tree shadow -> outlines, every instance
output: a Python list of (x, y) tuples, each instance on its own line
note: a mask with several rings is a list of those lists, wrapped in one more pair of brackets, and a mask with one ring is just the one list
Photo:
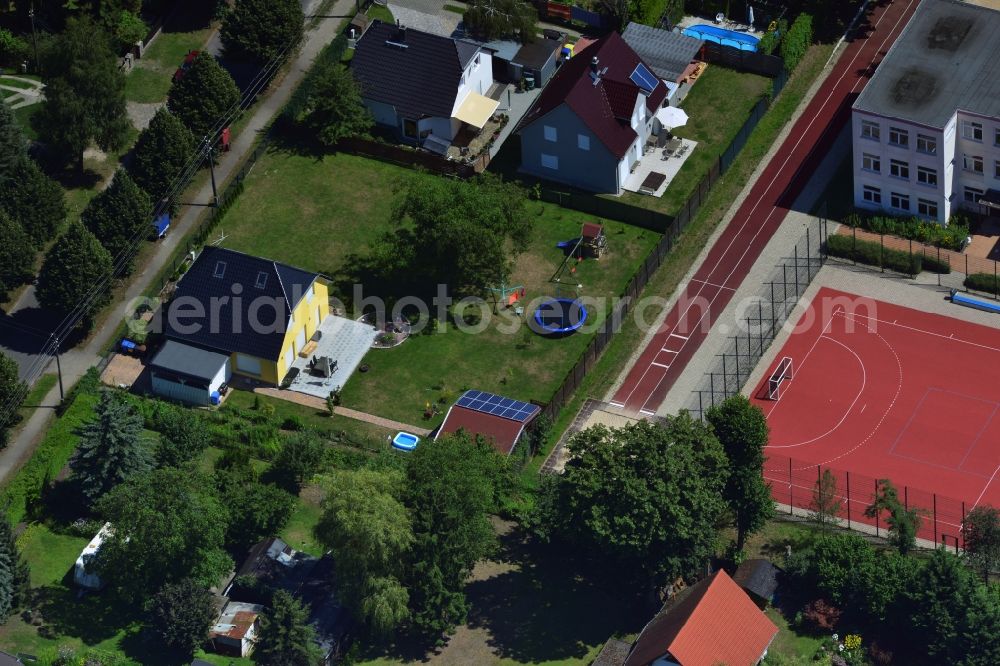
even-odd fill
[(190, 32), (209, 27), (214, 17), (214, 3), (197, 0), (180, 0), (165, 19), (162, 29), (163, 33)]
[(517, 567), (493, 577), (470, 583), (467, 593), (471, 606), (469, 626), (486, 629), (490, 635), (489, 644), (500, 657), (528, 663), (583, 657), (593, 645), (602, 643), (612, 636), (640, 631), (656, 610), (648, 604), (647, 597), (622, 581), (618, 574), (606, 568), (575, 557), (566, 549), (538, 543), (518, 529), (502, 538), (501, 559)]
[(73, 587), (73, 567), (67, 572), (59, 585), (49, 585), (33, 591), (33, 606), (41, 611), (44, 623), (40, 630), (60, 636), (73, 636), (88, 645), (94, 645), (110, 639), (136, 622), (137, 610), (120, 601), (108, 592), (79, 595)]

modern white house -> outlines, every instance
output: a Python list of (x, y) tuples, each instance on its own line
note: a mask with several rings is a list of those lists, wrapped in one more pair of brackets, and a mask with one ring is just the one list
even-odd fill
[(983, 214), (1000, 214), (1000, 67), (996, 61), (1000, 48), (1000, 11), (956, 0), (923, 0), (852, 107), (852, 128), (854, 199), (856, 207), (898, 215), (915, 215), (946, 224), (951, 215), (961, 209)]
[(436, 152), (444, 152), (465, 124), (481, 130), (499, 106), (499, 102), (487, 96), (493, 84), (492, 51), (477, 43), (437, 35), (376, 20), (358, 42), (351, 63), (351, 71), (359, 86), (363, 101), (377, 124), (392, 129), (401, 140), (419, 145)]

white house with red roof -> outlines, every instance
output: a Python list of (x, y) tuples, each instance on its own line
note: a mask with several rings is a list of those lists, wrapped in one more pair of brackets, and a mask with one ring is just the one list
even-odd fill
[(521, 140), (521, 170), (526, 173), (595, 192), (621, 193), (632, 170), (642, 157), (644, 145), (653, 131), (656, 112), (663, 106), (667, 93), (667, 87), (616, 32), (589, 45), (563, 64), (516, 128)]

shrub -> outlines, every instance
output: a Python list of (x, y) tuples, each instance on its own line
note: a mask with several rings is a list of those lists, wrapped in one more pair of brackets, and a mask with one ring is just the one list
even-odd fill
[(811, 44), (813, 35), (812, 16), (806, 13), (802, 13), (795, 20), (781, 41), (780, 50), (781, 57), (784, 61), (786, 70), (792, 72), (804, 56)]
[(964, 286), (970, 289), (995, 294), (1000, 293), (1000, 278), (993, 274), (985, 273), (975, 273), (967, 276), (963, 282)]
[(810, 627), (818, 631), (827, 632), (835, 628), (842, 614), (840, 609), (827, 602), (823, 599), (817, 599), (806, 604), (802, 611), (802, 620)]
[(957, 215), (952, 217), (947, 227), (918, 217), (905, 218), (883, 215), (872, 215), (861, 213), (851, 213), (841, 221), (847, 226), (864, 229), (876, 233), (893, 235), (950, 250), (961, 251), (965, 240), (970, 233), (969, 223), (964, 217)]
[(827, 238), (827, 251), (829, 255), (853, 260), (864, 264), (883, 267), (912, 276), (920, 274), (923, 264), (921, 255), (881, 247), (880, 243), (855, 239), (849, 236), (837, 235), (832, 235)]
[(282, 430), (295, 431), (300, 431), (304, 429), (304, 424), (301, 418), (296, 415), (290, 415), (283, 420), (281, 427)]
[(939, 259), (935, 256), (929, 256), (925, 254), (922, 257), (922, 269), (931, 273), (944, 274), (951, 274), (951, 268), (947, 259)]
[(11, 67), (18, 67), (28, 57), (29, 49), (27, 42), (21, 37), (15, 35), (7, 29), (0, 28), (0, 65)]
[(758, 51), (767, 55), (772, 55), (779, 45), (782, 38), (788, 30), (788, 24), (786, 19), (779, 20), (775, 30), (767, 32), (761, 39), (758, 45)]

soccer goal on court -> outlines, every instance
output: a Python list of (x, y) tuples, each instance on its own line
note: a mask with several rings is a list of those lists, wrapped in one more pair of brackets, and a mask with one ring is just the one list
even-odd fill
[(768, 399), (772, 400), (776, 400), (780, 398), (783, 383), (787, 380), (791, 380), (793, 375), (793, 361), (791, 357), (785, 356), (781, 360), (769, 378), (768, 385)]

